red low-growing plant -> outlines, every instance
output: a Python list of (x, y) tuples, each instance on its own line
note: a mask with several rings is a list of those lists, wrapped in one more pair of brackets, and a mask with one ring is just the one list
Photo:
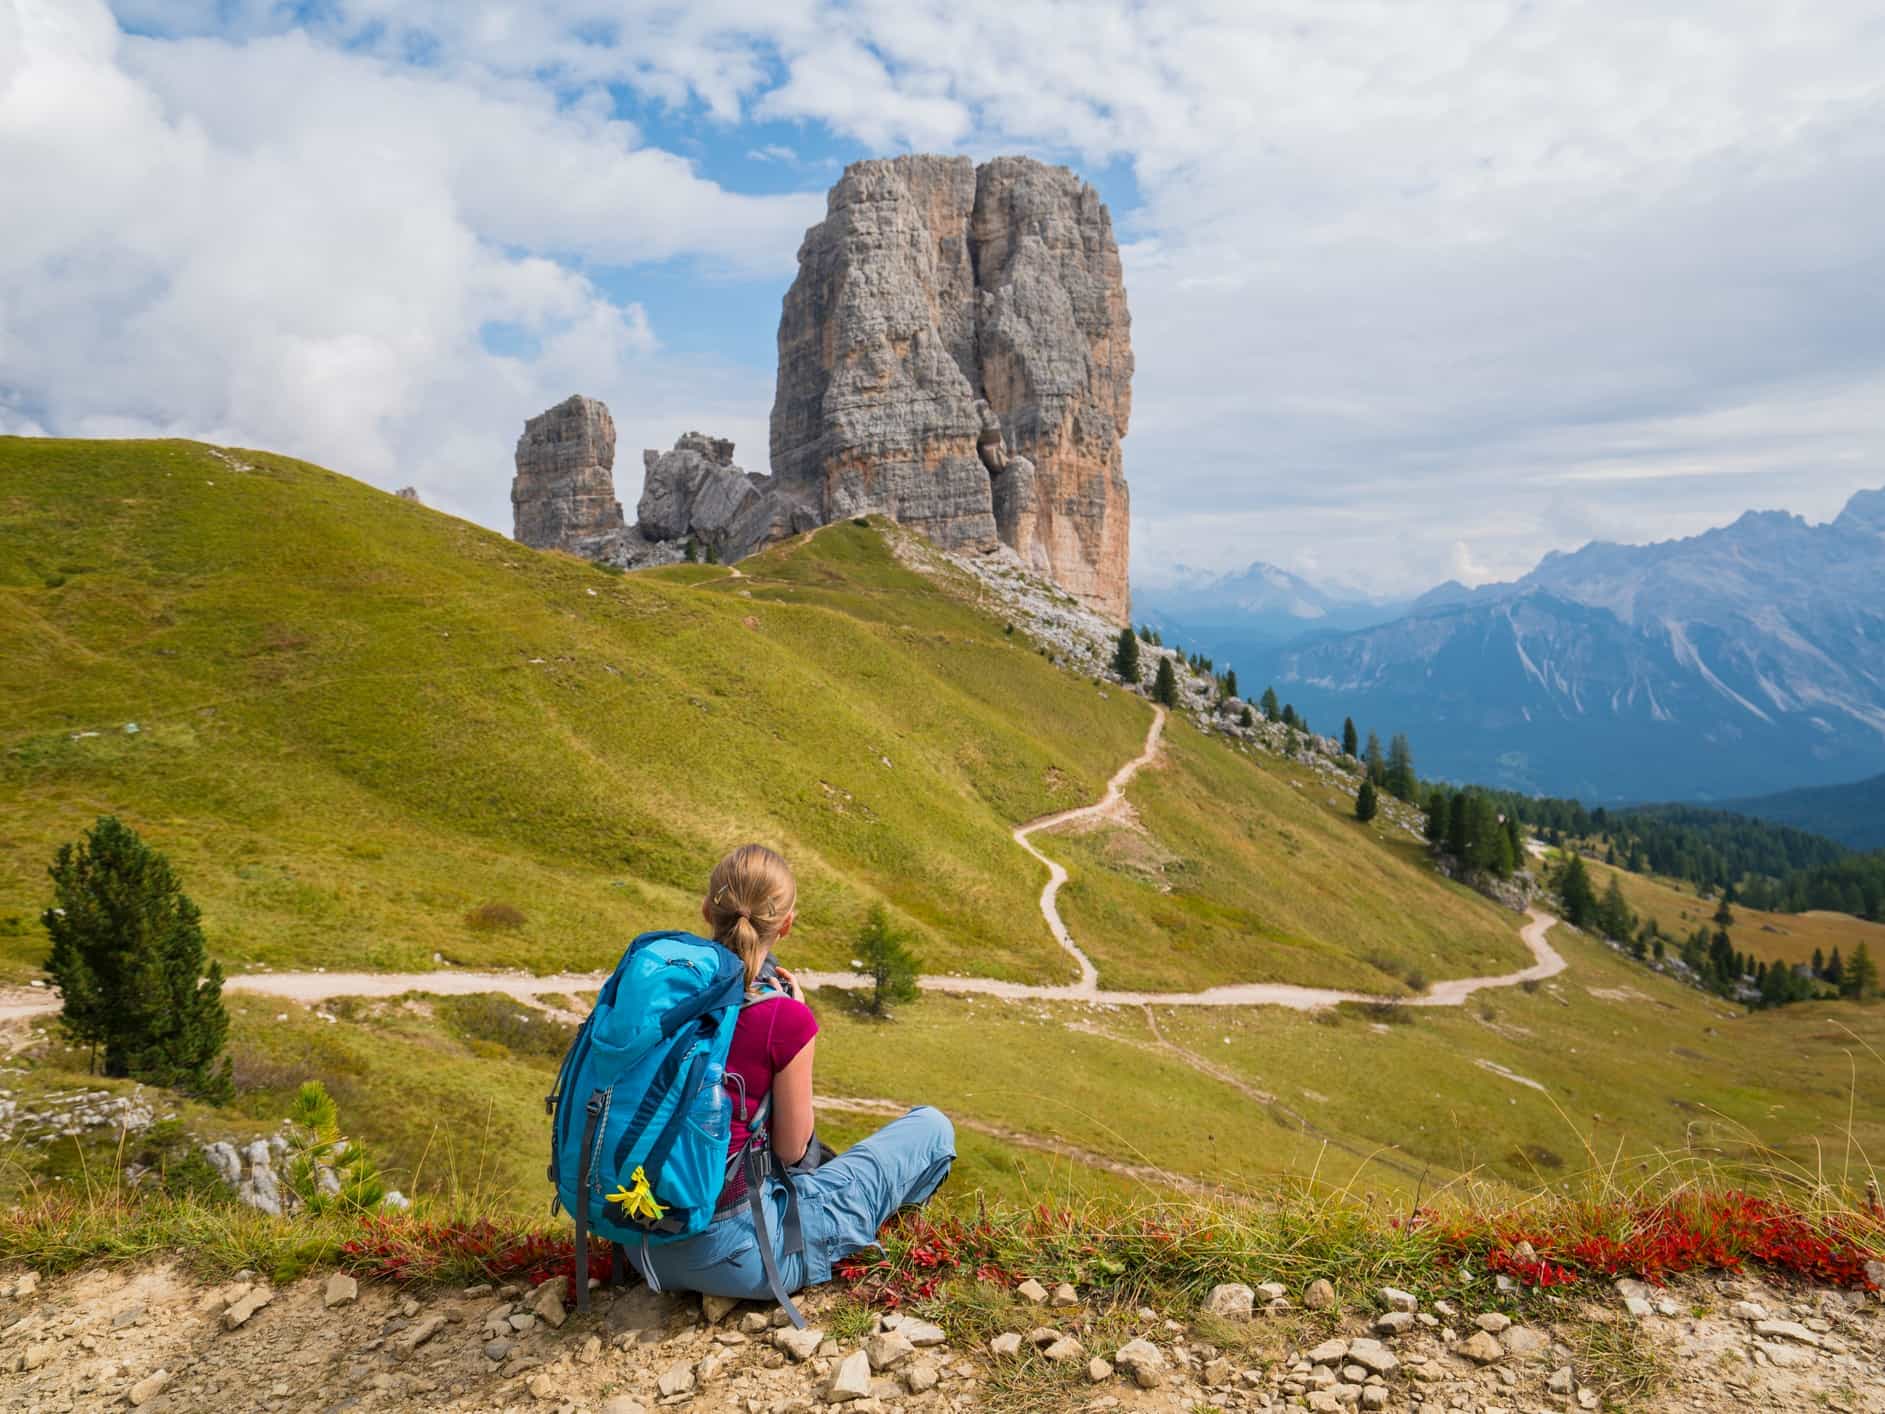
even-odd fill
[[(392, 1280), (437, 1280), (471, 1271), (496, 1281), (521, 1281), (535, 1285), (559, 1276), (568, 1283), (567, 1295), (574, 1297), (574, 1247), (572, 1238), (539, 1232), (507, 1229), (482, 1219), (469, 1222), (438, 1222), (399, 1216), (375, 1216), (362, 1219), (360, 1234), (340, 1246), (344, 1263), (360, 1274)], [(610, 1273), (611, 1251), (607, 1243), (593, 1243), (589, 1255), (589, 1276), (605, 1281)]]
[(1573, 1204), (1542, 1213), (1481, 1217), (1417, 1212), (1406, 1224), (1438, 1237), (1440, 1251), (1453, 1262), (1476, 1257), (1488, 1271), (1506, 1274), (1529, 1286), (1559, 1286), (1586, 1277), (1634, 1276), (1659, 1285), (1672, 1276), (1693, 1272), (1737, 1271), (1750, 1264), (1797, 1279), (1860, 1290), (1879, 1289), (1867, 1268), (1885, 1252), (1885, 1219), (1867, 1209), (1817, 1218), (1777, 1198), (1733, 1190), (1619, 1204)]

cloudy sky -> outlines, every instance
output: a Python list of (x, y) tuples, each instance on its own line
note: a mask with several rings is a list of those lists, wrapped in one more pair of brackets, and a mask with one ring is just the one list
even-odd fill
[(1520, 573), (1548, 548), (1688, 534), (1758, 505), (1828, 518), (1853, 490), (1885, 481), (1885, 10), (1855, 1), (1165, 0), (540, 0), (0, 0), (0, 433), (192, 436), (295, 453), (508, 531), (510, 452), (523, 418), (576, 390), (606, 399), (616, 415), (623, 499), (639, 492), (639, 451), (694, 427), (734, 438), (749, 469), (764, 466), (776, 320), (801, 235), (845, 161), (905, 151), (1026, 152), (1076, 166), (1109, 200), (1124, 249), (1138, 370), (1126, 469), (1133, 488), (1135, 577), (1261, 560), (1382, 592)]

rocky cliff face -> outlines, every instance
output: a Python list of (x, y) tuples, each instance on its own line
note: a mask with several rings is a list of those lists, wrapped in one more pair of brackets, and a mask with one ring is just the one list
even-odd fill
[(644, 483), (634, 524), (626, 522), (615, 492), (612, 473), (615, 432), (608, 409), (600, 401), (576, 395), (528, 421), (518, 443), (512, 496), (516, 540), (536, 548), (558, 549), (606, 564), (635, 568), (679, 561), (691, 543), (695, 551), (726, 563), (739, 559), (770, 542), (814, 528), (820, 521), (813, 508), (766, 475), (746, 472), (733, 463), (734, 443), (697, 432), (685, 433), (670, 451), (644, 450)]
[(780, 321), (778, 384), (771, 425), (772, 471), (783, 489), (815, 507), (820, 521), (880, 510), (958, 551), (1011, 545), (1028, 565), (1116, 622), (1127, 616), (1128, 504), (1120, 446), (1130, 415), (1130, 324), (1110, 216), (1094, 191), (1066, 169), (1005, 157), (977, 167), (967, 158), (913, 156), (853, 164), (830, 194), (827, 219), (807, 233)]
[(512, 494), (515, 539), (531, 547), (563, 549), (578, 554), (592, 554), (598, 544), (625, 527), (622, 509), (615, 495), (612, 473), (616, 428), (605, 404), (577, 394), (528, 421), (516, 447)]

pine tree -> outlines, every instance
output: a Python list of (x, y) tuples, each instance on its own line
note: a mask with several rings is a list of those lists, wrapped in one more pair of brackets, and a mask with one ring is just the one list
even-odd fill
[(1845, 969), (1839, 948), (1835, 946), (1828, 961), (1824, 975), (1825, 980), (1837, 988), (1843, 988), (1844, 976)]
[(1229, 698), (1238, 697), (1238, 685), (1235, 670), (1230, 669), (1224, 674), (1222, 696)]
[(1449, 798), (1444, 791), (1436, 787), (1429, 792), (1426, 804), (1425, 835), (1431, 845), (1443, 845), (1446, 839), (1449, 820)]
[(870, 911), (856, 943), (863, 969), (872, 979), (870, 1011), (880, 1017), (888, 1016), (890, 1005), (913, 1000), (917, 995), (918, 961), (892, 926), (882, 905), (874, 905)]
[(1826, 967), (1822, 948), (1816, 947), (1813, 954), (1811, 968), (1812, 974), (1816, 977), (1822, 976)]
[(1735, 921), (1735, 916), (1732, 910), (1730, 897), (1725, 892), (1713, 916), (1713, 921), (1720, 927), (1725, 929), (1732, 926)]
[(1585, 928), (1594, 920), (1597, 910), (1597, 901), (1588, 871), (1580, 854), (1573, 853), (1563, 868), (1558, 884), (1558, 890), (1565, 918), (1573, 927)]
[(223, 979), (219, 964), (206, 962), (199, 912), (180, 887), (165, 858), (114, 817), (101, 817), (80, 842), (61, 846), (50, 869), (55, 901), (42, 917), (52, 945), (45, 967), (64, 998), (61, 1025), (74, 1043), (104, 1050), (104, 1073), (182, 1090), (215, 1103), (233, 1097), (230, 1061), (222, 1057), (229, 1022), (221, 998)]
[(1508, 813), (1505, 817), (1504, 822), (1514, 869), (1524, 866), (1526, 858), (1526, 852), (1522, 830), (1516, 815)]
[(1140, 658), (1139, 639), (1129, 628), (1121, 630), (1112, 664), (1114, 674), (1126, 685), (1137, 686), (1140, 682)]
[(1367, 768), (1368, 777), (1378, 785), (1386, 784), (1386, 760), (1377, 733), (1369, 732), (1364, 758)]
[(1157, 672), (1153, 695), (1156, 701), (1170, 708), (1177, 708), (1179, 700), (1179, 690), (1176, 676), (1170, 656), (1161, 656)]
[(1464, 791), (1456, 791), (1449, 802), (1446, 841), (1447, 852), (1464, 866), (1468, 863), (1468, 844), (1470, 837), (1470, 804)]
[(1342, 752), (1350, 757), (1356, 757), (1358, 750), (1358, 736), (1356, 728), (1352, 718), (1345, 718), (1342, 741)]
[(1840, 985), (1841, 995), (1853, 1000), (1863, 1001), (1876, 994), (1879, 984), (1879, 970), (1871, 955), (1868, 943), (1860, 942), (1846, 967)]
[(1396, 733), (1391, 739), (1386, 770), (1385, 783), (1389, 792), (1404, 801), (1412, 801), (1418, 783), (1414, 768), (1410, 742), (1405, 735)]
[(1281, 711), (1279, 700), (1273, 687), (1266, 687), (1259, 704), (1266, 719), (1272, 722), (1280, 721)]
[(1251, 706), (1245, 704), (1240, 715), (1240, 725), (1246, 728), (1254, 727), (1255, 722), (1255, 716)]
[(1598, 917), (1599, 925), (1606, 936), (1615, 939), (1628, 938), (1634, 926), (1634, 918), (1622, 893), (1619, 881), (1613, 874), (1599, 906)]
[(1301, 728), (1303, 724), (1292, 704), (1285, 704), (1282, 713), (1282, 721), (1288, 728)]
[(1379, 806), (1377, 789), (1372, 781), (1364, 779), (1357, 796), (1355, 807), (1355, 815), (1358, 820), (1365, 823), (1373, 820), (1378, 813)]

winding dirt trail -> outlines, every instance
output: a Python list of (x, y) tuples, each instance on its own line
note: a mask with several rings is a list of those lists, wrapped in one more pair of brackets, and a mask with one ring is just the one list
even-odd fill
[[(1101, 989), (1093, 963), (1074, 940), (1058, 910), (1057, 899), (1068, 872), (1031, 843), (1033, 834), (1080, 821), (1114, 817), (1123, 807), (1125, 787), (1137, 773), (1158, 756), (1167, 711), (1156, 705), (1143, 750), (1115, 773), (1099, 801), (1029, 821), (1011, 832), (1016, 844), (1049, 870), (1038, 904), (1051, 933), (1078, 966), (1079, 981), (1060, 985), (1029, 984), (988, 978), (925, 976), (918, 980), (924, 990), (1028, 1001), (1072, 1001), (1111, 1006), (1226, 1007), (1275, 1006), (1310, 1012), (1345, 1002), (1393, 1002), (1412, 1007), (1457, 1007), (1477, 992), (1548, 978), (1564, 971), (1566, 963), (1545, 938), (1558, 919), (1533, 908), (1520, 935), (1532, 954), (1533, 965), (1510, 974), (1442, 980), (1419, 997), (1397, 997), (1280, 983), (1229, 984), (1187, 994)], [(527, 1001), (546, 994), (594, 991), (606, 980), (606, 972), (534, 976), (524, 973), (442, 969), (423, 973), (292, 972), (239, 974), (225, 980), (226, 993), (270, 996), (314, 1005), (338, 997), (392, 997), (412, 991), (449, 996), (494, 992)], [(0, 990), (0, 1023), (56, 1012), (60, 1001), (52, 990), (13, 988)], [(803, 972), (798, 975), (805, 987), (857, 990), (869, 984), (860, 974)]]

